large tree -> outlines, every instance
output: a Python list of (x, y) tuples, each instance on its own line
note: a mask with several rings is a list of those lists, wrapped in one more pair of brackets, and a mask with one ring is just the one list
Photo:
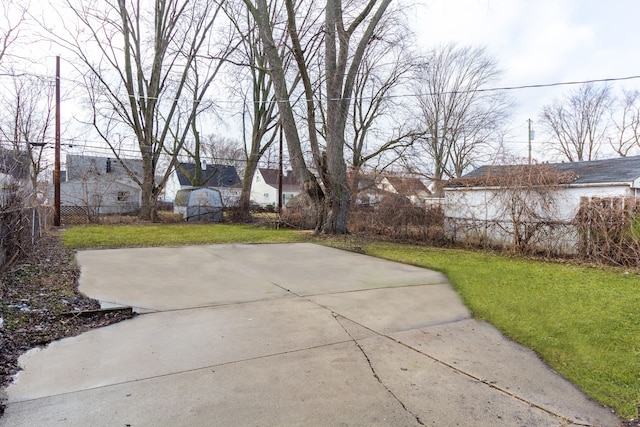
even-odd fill
[[(75, 18), (75, 22), (68, 16), (64, 16), (65, 32), (51, 31), (58, 43), (72, 51), (79, 60), (78, 67), (84, 74), (90, 100), (92, 116), (89, 121), (117, 158), (124, 143), (134, 147), (139, 151), (144, 170), (142, 178), (129, 170), (131, 178), (139, 184), (142, 190), (142, 205), (140, 217), (155, 220), (157, 197), (165, 183), (187, 138), (193, 135), (195, 118), (200, 114), (221, 64), (233, 48), (233, 44), (217, 31), (220, 15), (220, 3), (210, 0), (195, 2), (187, 0), (152, 0), (148, 1), (104, 0), (65, 0), (67, 9)], [(169, 158), (167, 169), (159, 170), (159, 164), (165, 158)]]
[(369, 44), (357, 74), (355, 81), (348, 127), (346, 133), (347, 156), (351, 174), (352, 205), (356, 198), (359, 187), (360, 175), (363, 168), (367, 169), (367, 173), (377, 174), (394, 164), (421, 135), (422, 131), (410, 118), (412, 113), (411, 104), (406, 102), (406, 94), (413, 83), (413, 73), (419, 62), (413, 55), (411, 48), (412, 38), (393, 17), (387, 17), (376, 32), (376, 43)]
[[(259, 28), (276, 94), (281, 124), (285, 133), (291, 162), (295, 172), (309, 195), (321, 207), (317, 229), (329, 234), (347, 232), (347, 218), (350, 202), (350, 189), (347, 177), (345, 158), (345, 130), (357, 72), (368, 44), (374, 41), (375, 30), (392, 0), (372, 0), (350, 3), (345, 8), (340, 0), (327, 0), (324, 4), (324, 50), (322, 56), (324, 68), (322, 77), (324, 84), (323, 98), (318, 98), (310, 76), (311, 64), (305, 54), (306, 44), (301, 40), (296, 6), (292, 0), (285, 0), (288, 29), (291, 41), (291, 46), (304, 89), (306, 108), (307, 135), (313, 158), (311, 166), (306, 164), (302, 149), (301, 132), (297, 125), (293, 111), (293, 106), (282, 58), (273, 36), (273, 24), (266, 0), (244, 0)], [(318, 139), (317, 119), (318, 103), (322, 103), (325, 114), (325, 145), (322, 151)], [(322, 185), (311, 171), (311, 167), (317, 171)]]
[[(242, 189), (238, 207), (239, 215), (238, 219), (245, 220), (249, 218), (252, 181), (260, 161), (276, 139), (279, 120), (273, 85), (269, 72), (264, 48), (256, 22), (243, 3), (227, 2), (225, 10), (241, 40), (239, 48), (230, 59), (236, 66), (233, 71), (231, 92), (241, 103), (242, 131), (246, 164), (243, 172)], [(286, 45), (287, 31), (280, 31), (275, 37), (280, 48), (280, 55), (286, 72), (292, 59)], [(271, 0), (268, 6), (271, 14), (270, 22), (274, 22), (285, 12), (281, 1), (279, 8), (277, 0)]]
[(607, 119), (612, 100), (610, 88), (608, 85), (600, 85), (593, 83), (586, 83), (573, 90), (564, 98), (554, 100), (552, 104), (543, 107), (540, 117), (542, 124), (551, 135), (553, 140), (551, 149), (565, 159), (571, 162), (580, 161), (588, 161), (596, 158), (600, 147), (606, 140), (608, 124)]
[(509, 116), (512, 104), (502, 91), (485, 91), (498, 81), (501, 71), (496, 61), (481, 47), (460, 47), (454, 44), (449, 44), (433, 50), (426, 58), (416, 79), (417, 95), (421, 120), (424, 125), (422, 142), (418, 148), (424, 151), (433, 170), (431, 178), (438, 182), (444, 179), (459, 177), (468, 169), (483, 159), (490, 142), (499, 139), (501, 128)]

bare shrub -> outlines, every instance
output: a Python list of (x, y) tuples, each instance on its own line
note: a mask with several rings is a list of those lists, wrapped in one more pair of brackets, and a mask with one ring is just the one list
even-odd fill
[(456, 242), (477, 245), (484, 247), (500, 247), (519, 253), (544, 253), (548, 255), (563, 253), (568, 244), (569, 224), (557, 209), (557, 203), (561, 195), (559, 191), (563, 185), (571, 182), (576, 178), (573, 173), (560, 172), (550, 165), (509, 165), (487, 167), (481, 175), (452, 180), (451, 185), (458, 187), (473, 188), (476, 192), (461, 193), (456, 203), (456, 210), (463, 213), (459, 218), (447, 219), (447, 229), (455, 229), (453, 235)]
[(306, 192), (302, 192), (290, 200), (289, 200), (281, 216), (281, 221), (287, 225), (295, 228), (308, 230), (316, 228), (318, 216), (318, 210), (317, 205)]
[(29, 257), (32, 253), (35, 240), (40, 234), (41, 230), (45, 225), (43, 218), (47, 216), (41, 212), (44, 208), (39, 209), (28, 204), (30, 194), (22, 189), (17, 183), (3, 186), (0, 201), (0, 268), (6, 268), (21, 259)]
[(384, 236), (395, 240), (410, 241), (425, 243), (443, 243), (443, 228), (444, 216), (443, 211), (439, 207), (425, 208), (412, 204), (408, 198), (397, 194), (387, 194), (378, 204), (364, 205), (359, 205), (351, 209), (349, 217), (349, 231), (357, 233)]
[(640, 200), (636, 198), (582, 198), (579, 212), (576, 219), (579, 235), (579, 255), (586, 260), (626, 266), (638, 266), (640, 262)]

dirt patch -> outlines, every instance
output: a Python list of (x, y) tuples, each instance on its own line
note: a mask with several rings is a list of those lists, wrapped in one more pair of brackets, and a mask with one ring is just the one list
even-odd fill
[[(18, 357), (29, 349), (40, 346), (44, 346), (53, 341), (76, 335), (91, 329), (112, 324), (131, 317), (131, 314), (124, 312), (107, 312), (79, 313), (99, 309), (99, 303), (78, 292), (78, 280), (80, 271), (74, 259), (74, 253), (63, 246), (60, 236), (54, 233), (48, 233), (36, 242), (35, 252), (31, 258), (18, 263), (0, 275), (0, 389), (10, 383), (14, 374), (19, 370)], [(0, 417), (4, 411), (4, 406), (0, 400)]]

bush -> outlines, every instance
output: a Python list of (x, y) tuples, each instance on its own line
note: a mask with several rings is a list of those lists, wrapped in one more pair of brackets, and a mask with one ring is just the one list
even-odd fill
[(0, 267), (5, 268), (19, 260), (29, 257), (33, 251), (33, 247), (36, 237), (40, 235), (41, 228), (45, 226), (44, 213), (45, 207), (32, 207), (28, 205), (29, 194), (16, 183), (4, 188), (0, 202)]
[(426, 208), (414, 205), (408, 198), (395, 194), (388, 194), (377, 204), (352, 206), (349, 217), (349, 230), (356, 233), (362, 233), (388, 237), (395, 240), (408, 241), (414, 241), (422, 243), (441, 244), (444, 240), (443, 226), (444, 222), (444, 211), (438, 207)]
[(586, 260), (626, 266), (637, 266), (640, 262), (640, 207), (636, 198), (594, 198), (584, 201), (576, 218), (580, 238), (579, 247), (580, 256)]

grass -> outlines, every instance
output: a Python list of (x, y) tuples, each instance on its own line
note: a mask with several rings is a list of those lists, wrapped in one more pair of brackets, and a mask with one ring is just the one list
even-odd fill
[(77, 226), (67, 229), (64, 234), (64, 243), (66, 247), (73, 249), (99, 248), (137, 247), (148, 246), (173, 246), (197, 244), (236, 243), (268, 243), (297, 242), (307, 240), (309, 233), (291, 230), (277, 230), (272, 228), (249, 225), (205, 224), (193, 224), (181, 223), (179, 224), (120, 225), (95, 225)]
[[(616, 269), (608, 269), (506, 257), (487, 253), (376, 242), (361, 243), (348, 238), (319, 239), (320, 243), (443, 272), (476, 318), (492, 324), (510, 338), (534, 350), (555, 370), (573, 382), (594, 399), (614, 409), (619, 416), (629, 419), (637, 414), (636, 403), (640, 403), (640, 274)], [(296, 231), (271, 229), (252, 226), (174, 224), (170, 225), (116, 226), (86, 226), (70, 228), (64, 232), (65, 245), (72, 248), (109, 248), (127, 246), (145, 246), (226, 243), (296, 242), (310, 240), (309, 234)]]

